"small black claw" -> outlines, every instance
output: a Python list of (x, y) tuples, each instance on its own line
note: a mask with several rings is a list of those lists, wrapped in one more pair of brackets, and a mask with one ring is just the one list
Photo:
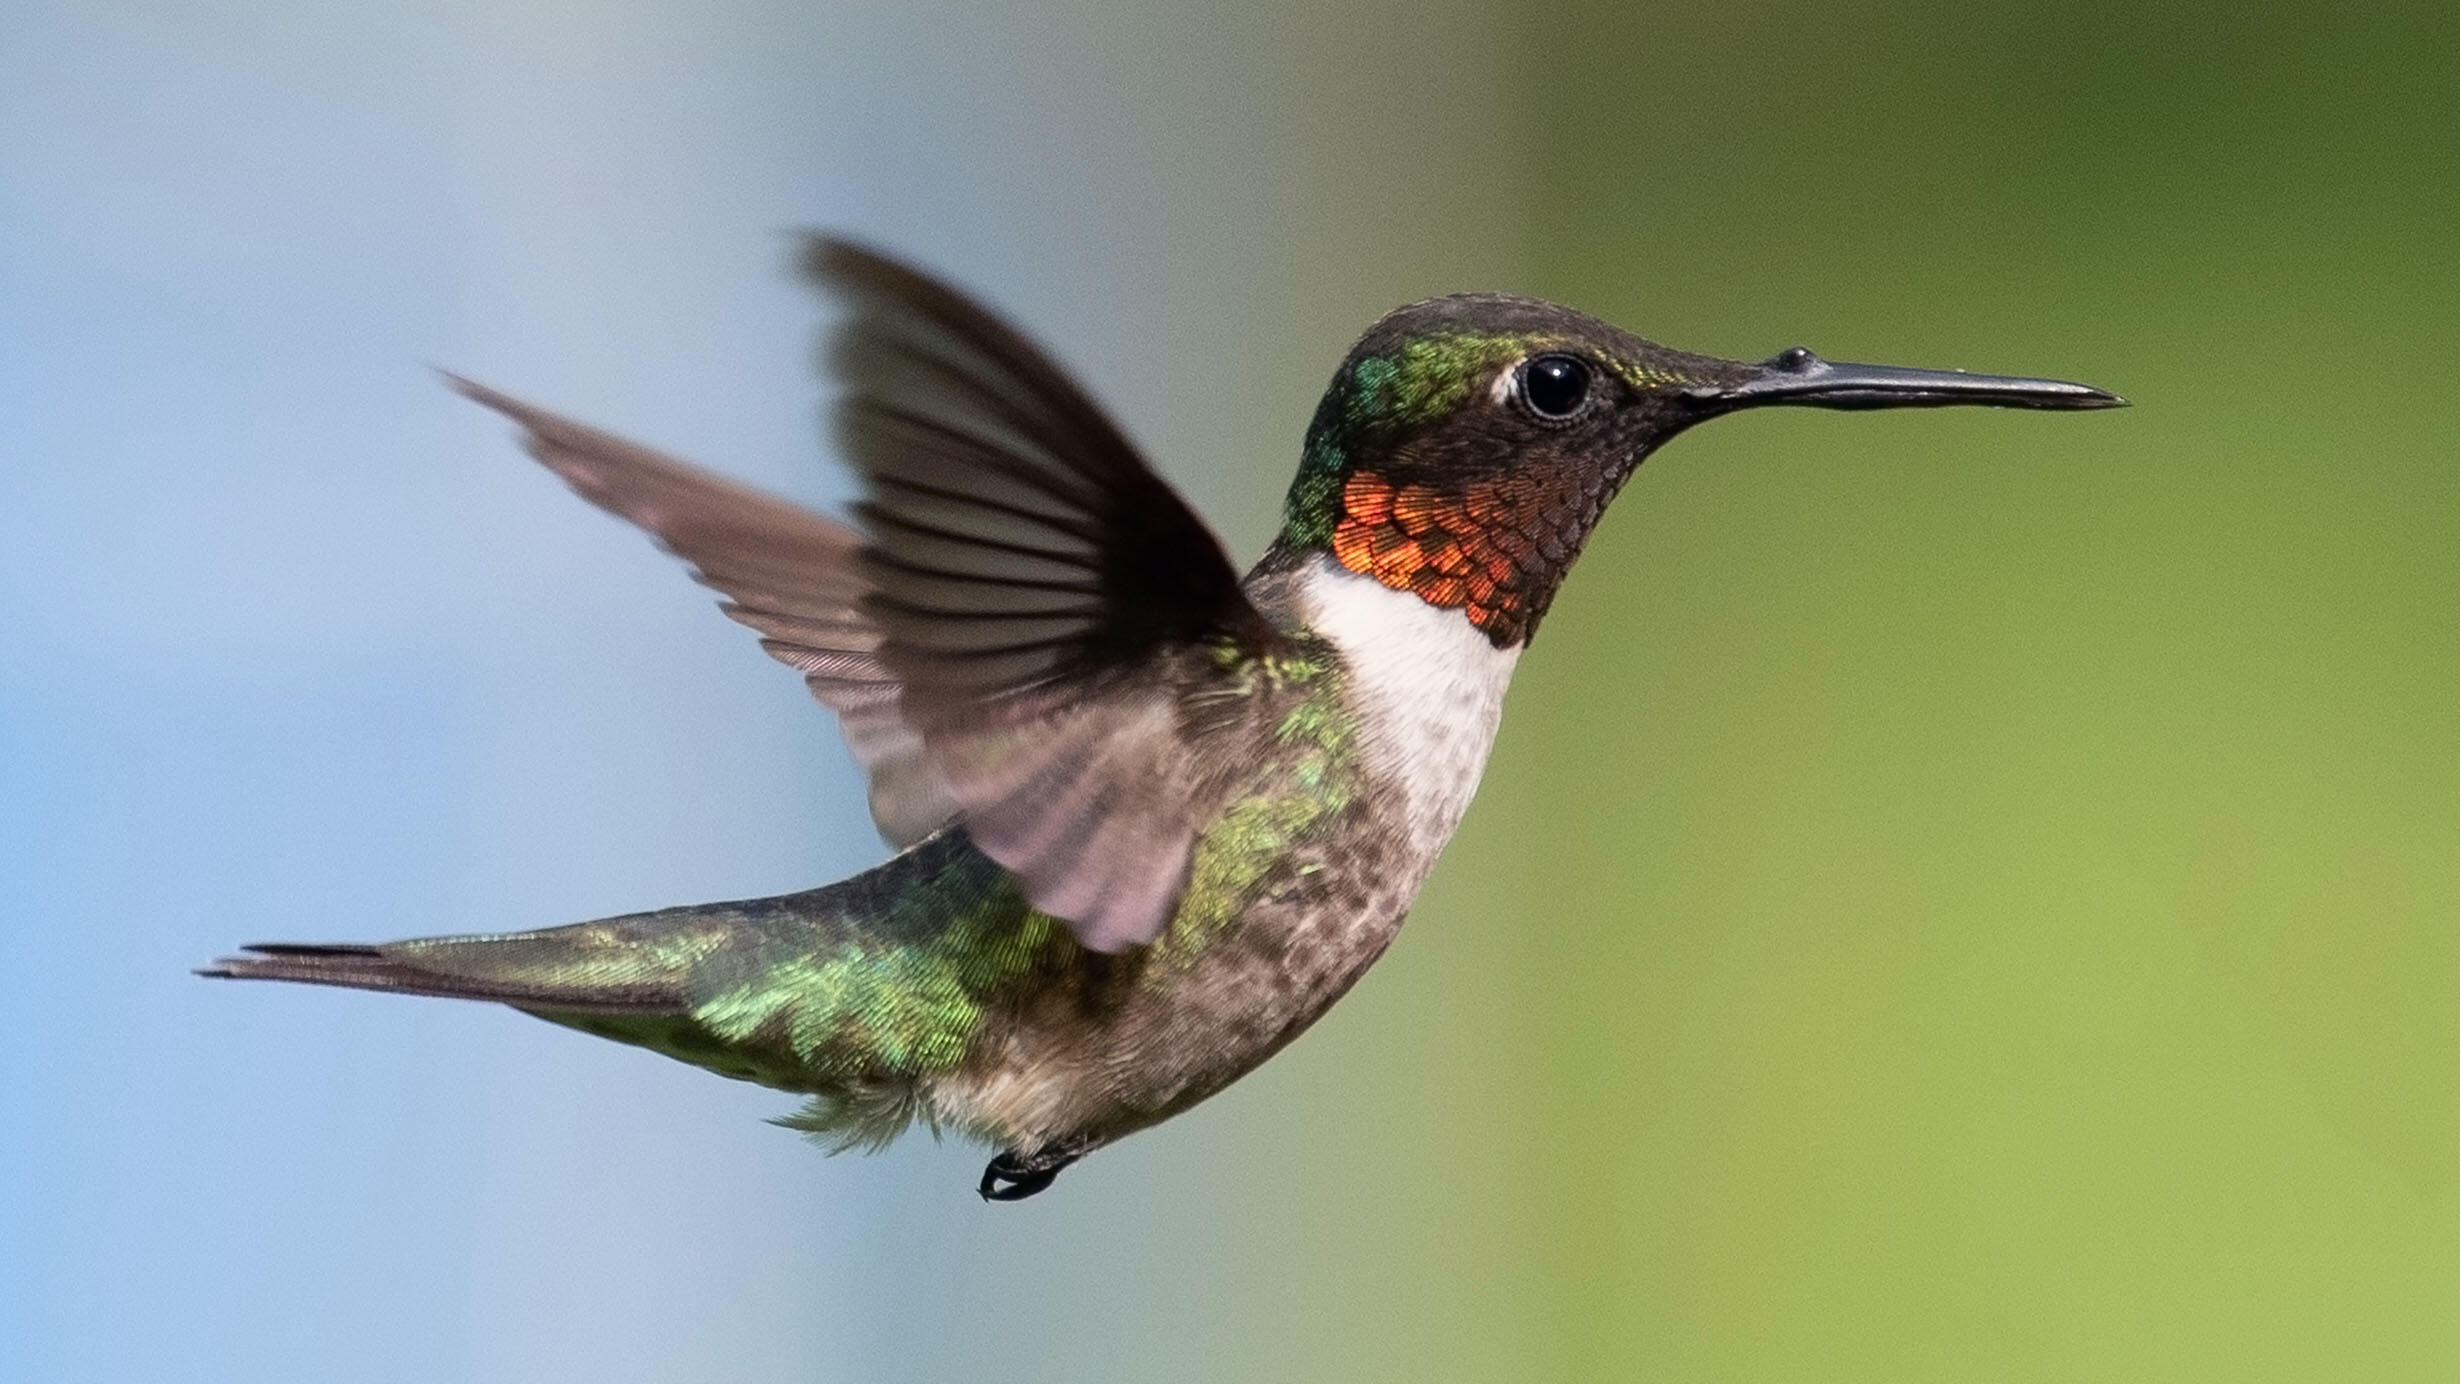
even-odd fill
[(977, 1190), (985, 1201), (1015, 1201), (1031, 1197), (1052, 1185), (1060, 1171), (1075, 1161), (1079, 1154), (1049, 1152), (1022, 1158), (1011, 1150), (992, 1158), (986, 1167)]

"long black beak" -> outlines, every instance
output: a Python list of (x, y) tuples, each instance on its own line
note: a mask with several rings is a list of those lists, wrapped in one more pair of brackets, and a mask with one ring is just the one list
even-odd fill
[(2123, 407), (2127, 401), (2113, 393), (2066, 381), (1829, 362), (1797, 346), (1756, 365), (1754, 374), (1735, 385), (1699, 389), (1692, 397), (1715, 412), (1780, 403), (1838, 409), (1865, 409), (1964, 405), (2073, 410)]

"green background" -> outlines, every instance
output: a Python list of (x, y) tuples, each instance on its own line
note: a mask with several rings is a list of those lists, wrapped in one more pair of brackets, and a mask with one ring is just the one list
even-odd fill
[[(2446, 1380), (2460, 1366), (2460, 39), (2450, 7), (2129, 4), (1071, 3), (60, 4), (17, 6), (0, 53), (0, 908), (0, 1375), (15, 1380), (1868, 1380)], [(1396, 301), (1470, 287), (1555, 296), (1679, 347), (1754, 359), (1799, 341), (1833, 358), (2082, 378), (2136, 401), (2117, 414), (1754, 412), (1679, 439), (1634, 478), (1524, 659), (1486, 786), (1394, 952), (1313, 1032), (1246, 1082), (1010, 1208), (973, 1201), (980, 1152), (919, 1142), (834, 1162), (760, 1122), (792, 1102), (494, 1010), (202, 984), (184, 970), (239, 942), (507, 928), (807, 886), (878, 858), (834, 729), (664, 558), (560, 490), (418, 368), (432, 360), (822, 504), (846, 490), (811, 442), (813, 306), (783, 280), (784, 227), (843, 226), (947, 270), (1047, 337), (1247, 556), (1261, 551), (1316, 393), (1356, 332)]]
[(1422, 1322), (1381, 1378), (2429, 1380), (2460, 1372), (2460, 395), (2451, 378), (2460, 335), (2460, 49), (2446, 8), (1741, 4), (1653, 14), (1613, 5), (1535, 6), (1525, 69), (1532, 268), (1540, 288), (1677, 342), (1742, 355), (1802, 339), (1831, 356), (2073, 375), (2131, 396), (2123, 415), (1762, 414), (1705, 429), (1650, 462), (1598, 539), (1527, 660), (1484, 793), (1399, 956), (1309, 1052), (1311, 1098), (1332, 1107), (1361, 1076), (1412, 1091), (1446, 1132), (1394, 1129), (1373, 1156), (1315, 1176), (1344, 1261), (1308, 1266), (1368, 1319)]

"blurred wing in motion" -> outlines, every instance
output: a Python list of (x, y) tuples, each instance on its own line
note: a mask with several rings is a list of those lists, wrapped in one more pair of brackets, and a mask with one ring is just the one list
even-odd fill
[(641, 527), (664, 547), (692, 565), (696, 579), (724, 594), (724, 613), (760, 633), (764, 650), (803, 672), (814, 695), (837, 713), (853, 754), (869, 776), (871, 813), (885, 838), (899, 847), (917, 841), (953, 818), (958, 808), (924, 758), (922, 743), (897, 712), (898, 681), (878, 660), (881, 631), (860, 606), (866, 587), (859, 560), (860, 537), (842, 523), (461, 378), (448, 376), (455, 389), (521, 424), (529, 452), (592, 503)]
[(1220, 543), (1090, 399), (1034, 345), (963, 295), (915, 270), (843, 241), (817, 237), (806, 246), (806, 271), (849, 306), (828, 358), (846, 388), (837, 413), (843, 448), (866, 480), (864, 569), (873, 589), (862, 607), (883, 634), (875, 657), (901, 685), (900, 709), (984, 852), (1019, 876), (1036, 907), (1069, 921), (1085, 945), (1107, 951), (1151, 940), (1164, 926), (1183, 887), (1194, 837), (1215, 809), (1189, 780), (1179, 692), (1160, 671), (1199, 647), (1253, 652), (1275, 641), (1274, 629), (1249, 602)]
[(522, 425), (530, 452), (593, 503), (642, 527), (726, 597), (725, 613), (758, 631), (768, 652), (802, 671), (815, 695), (834, 710), (870, 779), (873, 816), (890, 842), (905, 846), (961, 815), (979, 849), (1018, 876), (1035, 907), (1067, 921), (1084, 945), (1105, 952), (1153, 940), (1174, 910), (1197, 833), (1216, 808), (1189, 778), (1180, 689), (1159, 672), (1192, 651), (1255, 653), (1278, 636), (1247, 599), (1221, 545), (1105, 416), (1037, 347), (955, 290), (875, 252), (821, 237), (806, 245), (805, 270), (849, 306), (829, 356), (846, 389), (837, 414), (840, 436), (869, 493), (858, 509), (864, 532), (455, 376), (456, 389)]

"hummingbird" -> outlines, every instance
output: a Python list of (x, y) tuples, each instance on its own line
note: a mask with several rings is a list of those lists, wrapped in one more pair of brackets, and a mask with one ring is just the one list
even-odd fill
[(1758, 406), (2110, 408), (2122, 398), (2073, 382), (1829, 362), (1799, 346), (1750, 363), (1668, 349), (1562, 305), (1492, 292), (1435, 297), (1387, 313), (1349, 350), (1311, 419), (1276, 539), (1243, 578), (1221, 544), (1084, 389), (1029, 338), (957, 289), (880, 251), (815, 235), (799, 246), (802, 272), (844, 307), (824, 356), (840, 386), (834, 429), (864, 488), (849, 525), (457, 376), (450, 385), (518, 426), (532, 455), (593, 504), (636, 525), (677, 557), (840, 719), (891, 857), (846, 880), (783, 896), (673, 908), (531, 931), (356, 944), (255, 943), (200, 974), (483, 1000), (809, 1099), (781, 1122), (837, 1149), (881, 1147), (916, 1123), (996, 1148), (975, 1189), (988, 1201), (1031, 1197), (1083, 1156), (1190, 1109), (1296, 1039), (1384, 953), (1472, 799), (1513, 672), (1594, 526), (1643, 459), (1694, 424)]

